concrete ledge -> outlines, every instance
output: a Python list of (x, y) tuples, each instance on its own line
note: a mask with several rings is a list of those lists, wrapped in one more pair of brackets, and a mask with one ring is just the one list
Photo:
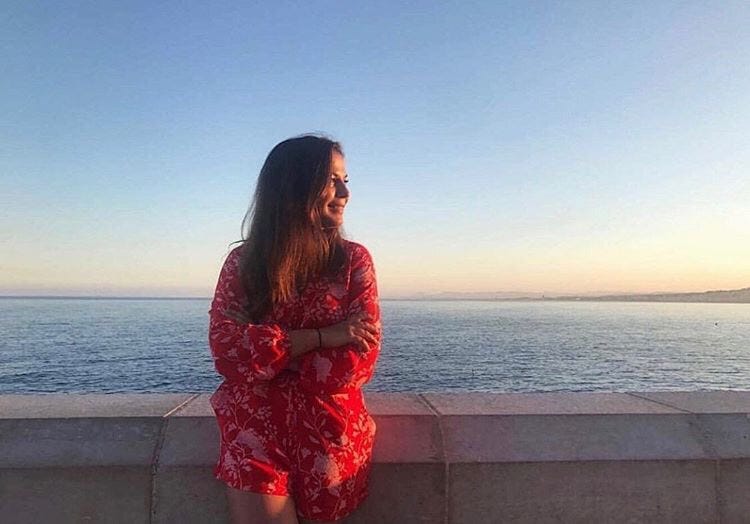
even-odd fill
[[(370, 497), (348, 521), (356, 523), (590, 522), (747, 522), (750, 508), (750, 392), (722, 392), (478, 394), (367, 394), (367, 404), (378, 425)], [(218, 433), (207, 394), (0, 395), (0, 514), (4, 523), (69, 522), (227, 522), (223, 485), (210, 474), (218, 454)]]

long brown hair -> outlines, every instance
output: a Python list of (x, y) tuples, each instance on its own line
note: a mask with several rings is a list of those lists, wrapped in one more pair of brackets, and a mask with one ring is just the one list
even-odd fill
[(345, 264), (345, 256), (342, 237), (338, 228), (326, 228), (322, 222), (320, 198), (330, 181), (331, 159), (333, 152), (344, 155), (340, 143), (319, 135), (303, 135), (282, 141), (273, 148), (267, 157), (258, 177), (253, 201), (242, 223), (243, 235), (239, 273), (249, 301), (247, 311), (253, 321), (258, 322), (278, 304), (289, 300), (305, 286), (311, 279), (333, 274)]

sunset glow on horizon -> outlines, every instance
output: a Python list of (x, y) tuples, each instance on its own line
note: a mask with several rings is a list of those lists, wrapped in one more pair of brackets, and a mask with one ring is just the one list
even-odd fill
[(346, 237), (365, 245), (374, 256), (383, 298), (447, 292), (518, 292), (556, 294), (683, 292), (746, 288), (750, 283), (750, 3), (534, 3), (478, 2), (469, 6), (441, 6), (419, 2), (389, 7), (336, 4), (237, 6), (138, 2), (126, 5), (38, 6), (13, 1), (0, 23), (7, 40), (0, 96), (4, 125), (0, 129), (0, 189), (4, 197), (0, 243), (0, 295), (211, 296), (222, 261), (240, 234), (240, 225), (265, 155), (279, 140), (305, 132), (323, 132), (343, 142), (350, 177), (351, 201), (345, 214)]

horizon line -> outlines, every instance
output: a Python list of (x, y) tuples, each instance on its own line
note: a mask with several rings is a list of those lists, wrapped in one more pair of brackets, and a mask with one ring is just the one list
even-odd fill
[[(631, 296), (704, 294), (725, 292), (750, 291), (750, 286), (745, 288), (697, 291), (666, 292), (662, 291), (644, 292), (621, 292), (569, 293), (529, 292), (504, 292), (500, 291), (480, 292), (470, 292), (446, 291), (429, 293), (425, 292), (419, 292), (412, 294), (401, 294), (393, 296), (382, 296), (379, 300), (390, 301), (488, 301), (504, 301), (553, 300), (557, 298), (566, 299), (579, 297), (583, 299), (621, 296), (624, 297)], [(10, 295), (0, 294), (0, 299), (41, 299), (62, 300), (67, 299), (90, 300), (212, 300), (213, 296), (160, 296), (148, 295), (144, 296), (130, 295), (34, 295), (25, 294)], [(515, 295), (513, 296), (492, 296), (497, 295)]]

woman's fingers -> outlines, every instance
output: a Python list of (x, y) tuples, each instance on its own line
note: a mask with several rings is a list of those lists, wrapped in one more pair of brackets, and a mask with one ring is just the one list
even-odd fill
[(352, 333), (355, 343), (364, 351), (369, 350), (369, 345), (378, 345), (378, 340), (376, 336), (379, 334), (378, 326), (367, 319), (368, 317), (367, 313), (363, 312), (350, 317), (350, 320), (355, 320), (352, 326), (354, 329)]
[(379, 330), (375, 323), (368, 322), (364, 321), (360, 321), (352, 325), (355, 329), (359, 329), (375, 334), (377, 334)]
[(363, 350), (369, 350), (369, 344), (377, 345), (378, 341), (374, 334), (364, 329), (360, 329), (355, 335), (356, 338)]
[(370, 348), (369, 347), (366, 340), (364, 338), (360, 337), (355, 337), (355, 342), (359, 347), (362, 351), (366, 351)]
[(335, 347), (346, 344), (354, 344), (366, 352), (372, 346), (378, 344), (380, 329), (379, 323), (374, 323), (369, 320), (369, 316), (367, 312), (360, 312), (349, 316), (346, 320), (332, 326), (326, 327), (326, 343), (324, 347)]
[(358, 327), (363, 330), (371, 334), (376, 335), (379, 333), (379, 329), (377, 325), (371, 322), (363, 321), (358, 322)]

